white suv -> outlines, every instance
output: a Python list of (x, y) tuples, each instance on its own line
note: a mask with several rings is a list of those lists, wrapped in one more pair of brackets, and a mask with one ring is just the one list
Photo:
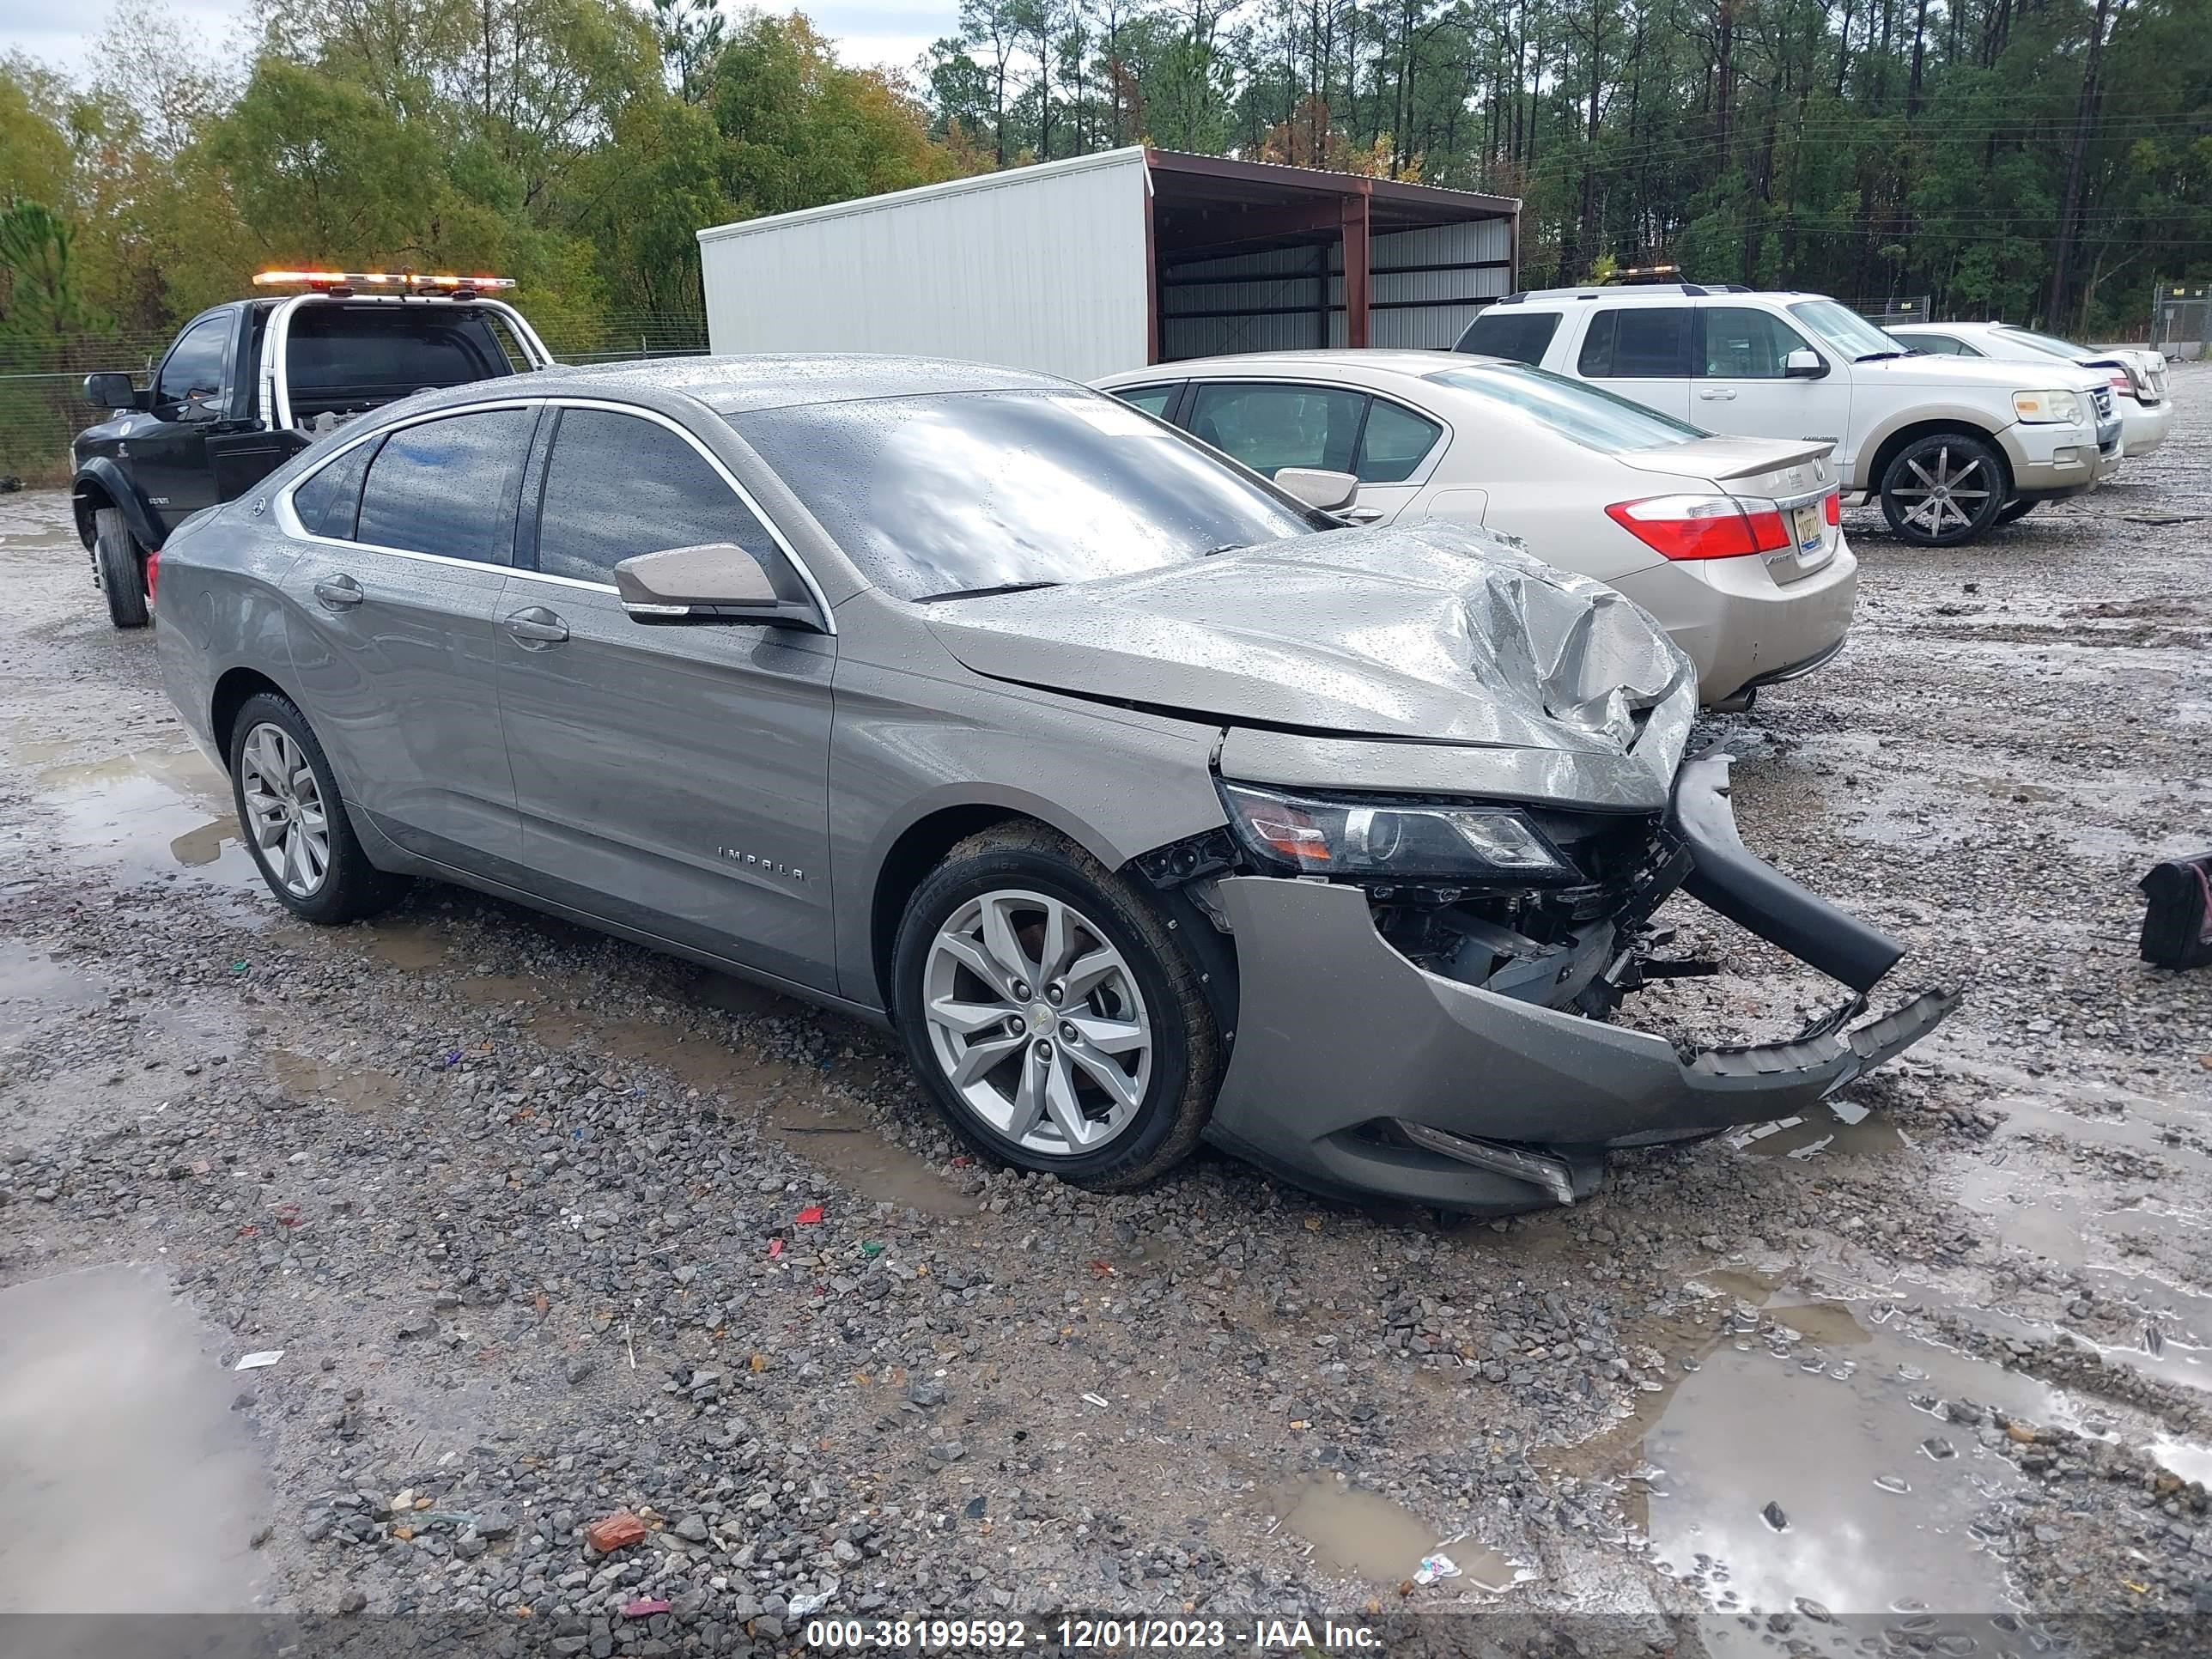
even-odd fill
[(2119, 459), (2120, 424), (2105, 375), (2054, 360), (2043, 366), (1916, 354), (1837, 301), (1819, 295), (1674, 284), (1559, 289), (1510, 295), (1483, 310), (1457, 343), (1459, 351), (1516, 359), (1591, 383), (1717, 434), (1832, 442), (1837, 474), (1860, 499), (1878, 497), (1891, 528), (1903, 541), (1928, 547), (1960, 544), (2046, 501), (2087, 490)]

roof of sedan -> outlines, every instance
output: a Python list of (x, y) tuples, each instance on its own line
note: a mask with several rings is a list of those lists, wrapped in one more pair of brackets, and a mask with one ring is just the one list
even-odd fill
[(1244, 353), (1170, 362), (1103, 378), (1106, 381), (1124, 385), (1135, 382), (1171, 380), (1186, 374), (1247, 371), (1349, 368), (1425, 378), (1447, 369), (1495, 365), (1503, 360), (1495, 357), (1437, 349), (1337, 348)]
[(763, 409), (880, 398), (991, 390), (1070, 390), (1067, 382), (1049, 376), (949, 360), (869, 354), (766, 354), (633, 361), (580, 367), (557, 366), (530, 374), (477, 384), (486, 395), (514, 396), (525, 382), (532, 395), (605, 393), (616, 387), (629, 387), (686, 394), (724, 416)]

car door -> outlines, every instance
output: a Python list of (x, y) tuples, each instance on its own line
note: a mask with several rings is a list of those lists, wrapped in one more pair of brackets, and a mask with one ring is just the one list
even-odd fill
[(1574, 373), (1579, 378), (1678, 419), (1696, 420), (1691, 412), (1690, 386), (1693, 312), (1688, 306), (1620, 304), (1599, 308), (1591, 315), (1577, 349)]
[(283, 505), (306, 545), (283, 579), (295, 692), (350, 798), (388, 838), (420, 855), (495, 879), (513, 880), (521, 839), (496, 696), (497, 629), (513, 557), (520, 486), (538, 410), (509, 404), (412, 422), (351, 445), (293, 488)]
[[(1844, 453), (1850, 429), (1850, 384), (1832, 352), (1821, 351), (1784, 318), (1763, 307), (1711, 305), (1696, 310), (1698, 346), (1690, 420), (1716, 433), (1829, 442)], [(1821, 372), (1813, 376), (1787, 374), (1789, 354), (1810, 350), (1820, 361)]]
[(165, 533), (191, 513), (215, 503), (216, 498), (208, 451), (208, 434), (224, 420), (235, 318), (229, 309), (207, 313), (186, 327), (173, 343), (155, 374), (149, 401), (149, 418), (127, 440), (131, 474)]
[(542, 890), (610, 921), (702, 949), (798, 983), (834, 990), (827, 779), (836, 640), (828, 635), (757, 625), (648, 626), (627, 613), (614, 588), (614, 566), (635, 554), (719, 543), (736, 544), (775, 570), (792, 570), (792, 556), (730, 476), (696, 439), (656, 413), (594, 404), (562, 406), (535, 464), (534, 544), (508, 594), (499, 645), (501, 707), (522, 824), (524, 856)]

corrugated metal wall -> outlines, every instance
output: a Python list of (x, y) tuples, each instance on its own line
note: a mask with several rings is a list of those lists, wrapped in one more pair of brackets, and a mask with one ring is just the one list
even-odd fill
[(701, 231), (700, 240), (709, 340), (714, 352), (861, 350), (933, 355), (1023, 368), (1084, 380), (1146, 363), (1148, 322), (1144, 151), (1131, 149)]
[[(1163, 360), (1172, 361), (1248, 351), (1298, 349), (1344, 344), (1344, 318), (1340, 307), (1342, 289), (1340, 249), (1334, 245), (1275, 250), (1173, 266), (1161, 272), (1161, 349)], [(1206, 313), (1272, 308), (1273, 315), (1224, 316)]]
[[(1346, 336), (1340, 243), (1285, 249), (1174, 266), (1162, 273), (1162, 357), (1170, 361), (1239, 352), (1344, 346)], [(1370, 339), (1373, 346), (1449, 349), (1480, 309), (1468, 297), (1496, 297), (1509, 291), (1510, 273), (1505, 267), (1396, 272), (1407, 265), (1471, 265), (1510, 259), (1510, 222), (1499, 219), (1385, 234), (1371, 237)], [(1231, 316), (1208, 313), (1256, 311), (1268, 314)]]
[(1509, 221), (1495, 220), (1436, 227), (1375, 236), (1371, 239), (1370, 343), (1376, 347), (1444, 349), (1451, 348), (1481, 307), (1467, 303), (1437, 303), (1411, 307), (1389, 302), (1456, 301), (1465, 296), (1498, 297), (1510, 290), (1510, 271), (1505, 266), (1389, 274), (1393, 267), (1505, 261), (1512, 255)]

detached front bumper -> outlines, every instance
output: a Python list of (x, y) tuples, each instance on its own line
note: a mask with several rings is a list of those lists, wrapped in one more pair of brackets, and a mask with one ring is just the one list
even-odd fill
[[(1954, 993), (1924, 993), (1888, 1015), (1851, 1027), (1866, 1006), (1861, 994), (1790, 1042), (1680, 1052), (1668, 1040), (1431, 974), (1400, 955), (1376, 932), (1365, 893), (1354, 886), (1249, 876), (1224, 880), (1218, 889), (1237, 940), (1241, 995), (1232, 1056), (1207, 1133), (1218, 1144), (1306, 1188), (1343, 1198), (1389, 1198), (1472, 1213), (1504, 1214), (1570, 1201), (1595, 1190), (1607, 1149), (1657, 1143), (1798, 1113), (1917, 1041), (1955, 1006)], [(1686, 885), (1695, 896), (1863, 992), (1885, 975), (1902, 948), (1821, 901), (1742, 848), (1727, 805), (1727, 757), (1692, 762), (1678, 779), (1674, 827), (1693, 858)], [(1618, 954), (1608, 927), (1581, 953)]]

